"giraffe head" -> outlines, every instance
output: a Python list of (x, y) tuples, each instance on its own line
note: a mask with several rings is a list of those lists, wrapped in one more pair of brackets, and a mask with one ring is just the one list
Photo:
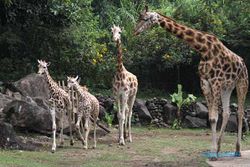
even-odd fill
[(113, 40), (114, 42), (122, 40), (121, 39), (121, 33), (122, 31), (120, 27), (118, 26), (113, 25), (113, 27), (111, 27), (112, 34), (113, 36)]
[(37, 60), (39, 64), (38, 65), (38, 72), (37, 73), (41, 75), (45, 73), (47, 70), (48, 72), (48, 68), (47, 68), (50, 64), (50, 62), (48, 62), (48, 63), (42, 60)]
[(148, 11), (148, 6), (145, 6), (145, 9), (141, 12), (139, 17), (138, 22), (134, 30), (134, 35), (137, 35), (146, 30), (152, 27), (153, 25), (158, 24), (159, 14), (155, 12), (152, 12)]
[(67, 77), (67, 87), (70, 88), (75, 85), (79, 84), (79, 80), (77, 75), (74, 79), (74, 77)]

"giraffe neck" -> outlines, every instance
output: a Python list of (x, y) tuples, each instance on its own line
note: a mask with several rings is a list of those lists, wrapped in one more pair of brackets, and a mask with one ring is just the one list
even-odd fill
[(46, 71), (45, 74), (45, 78), (48, 84), (49, 88), (50, 91), (53, 92), (56, 90), (54, 89), (57, 85), (57, 83), (53, 80), (48, 71)]
[[(183, 40), (190, 46), (202, 55), (200, 56), (206, 60), (207, 58), (208, 60), (208, 56), (211, 56), (214, 48), (214, 45), (221, 45), (221, 44), (218, 39), (214, 36), (197, 30), (190, 28), (184, 25), (182, 25), (178, 23), (172, 19), (166, 16), (164, 16), (158, 13), (159, 15), (158, 19), (158, 23), (161, 27), (165, 29), (177, 37)], [(219, 49), (220, 48), (215, 48), (217, 49)]]
[(123, 66), (123, 56), (122, 51), (121, 40), (117, 40), (116, 42), (117, 48), (117, 69), (119, 72), (124, 71), (122, 70), (126, 67)]
[(84, 92), (82, 87), (77, 83), (73, 85), (74, 89), (78, 92), (79, 92), (81, 96), (83, 96), (83, 92)]

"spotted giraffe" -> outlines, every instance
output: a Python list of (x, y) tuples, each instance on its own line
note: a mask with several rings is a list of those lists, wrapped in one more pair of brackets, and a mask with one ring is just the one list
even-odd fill
[[(185, 41), (193, 49), (200, 53), (201, 58), (198, 70), (199, 70), (201, 88), (207, 102), (209, 113), (209, 119), (212, 131), (212, 147), (211, 151), (215, 153), (210, 160), (216, 160), (220, 148), (222, 137), (230, 115), (230, 97), (233, 90), (236, 86), (238, 101), (238, 132), (236, 144), (236, 149), (235, 156), (241, 156), (240, 152), (242, 128), (242, 122), (244, 111), (244, 104), (248, 88), (248, 72), (245, 64), (242, 58), (237, 55), (230, 50), (214, 35), (199, 31), (178, 23), (174, 20), (157, 12), (149, 12), (147, 5), (140, 15), (138, 23), (135, 28), (134, 34), (137, 35), (155, 25), (159, 25), (160, 26), (177, 37)], [(218, 118), (218, 106), (220, 102), (222, 102), (223, 110), (223, 120), (218, 140), (216, 140), (216, 129)]]
[(117, 43), (116, 44), (118, 49), (117, 58), (117, 68), (115, 76), (113, 82), (113, 93), (116, 99), (117, 107), (118, 107), (118, 111), (117, 115), (119, 120), (119, 144), (121, 145), (125, 145), (124, 137), (124, 133), (126, 138), (127, 129), (128, 127), (128, 141), (132, 143), (131, 126), (132, 109), (136, 97), (138, 86), (138, 84), (137, 77), (131, 73), (127, 71), (123, 64), (122, 57), (121, 36), (121, 31), (120, 27), (116, 26), (114, 26), (111, 28), (113, 36), (113, 41)]
[[(78, 76), (75, 78), (71, 77), (67, 77), (67, 80), (68, 88), (74, 87), (73, 88), (78, 92), (79, 96), (79, 101), (77, 115), (78, 118), (77, 119), (76, 127), (84, 145), (84, 148), (87, 149), (88, 147), (88, 138), (90, 127), (89, 129), (90, 119), (91, 115), (93, 119), (94, 129), (94, 148), (96, 148), (96, 126), (99, 114), (99, 102), (96, 97), (89, 93), (87, 88), (85, 86), (83, 87), (79, 85), (78, 80)], [(85, 133), (84, 134), (84, 139), (80, 131), (80, 123), (82, 119), (83, 116), (85, 121), (84, 125), (84, 129)]]
[(67, 110), (67, 112), (70, 130), (70, 139), (71, 137), (70, 144), (73, 145), (74, 143), (72, 133), (71, 121), (70, 114), (71, 116), (72, 106), (69, 94), (62, 89), (58, 85), (51, 77), (48, 70), (48, 66), (51, 64), (41, 60), (38, 60), (38, 74), (43, 75), (49, 87), (49, 98), (50, 108), (52, 119), (52, 127), (53, 137), (52, 152), (53, 154), (56, 150), (56, 118), (55, 120), (56, 110), (61, 116), (60, 121), (61, 125), (60, 136), (60, 146), (63, 146), (64, 142), (63, 133), (64, 124), (63, 117), (65, 113), (66, 115), (65, 111)]

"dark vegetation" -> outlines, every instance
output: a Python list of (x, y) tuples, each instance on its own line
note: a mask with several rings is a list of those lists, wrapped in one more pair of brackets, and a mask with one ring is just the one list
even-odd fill
[[(181, 41), (160, 28), (156, 28), (143, 34), (138, 37), (133, 37), (132, 32), (135, 23), (138, 17), (138, 12), (142, 10), (146, 1), (139, 0), (39, 0), (35, 1), (31, 0), (0, 0), (0, 80), (5, 81), (14, 81), (29, 73), (37, 71), (37, 59), (43, 59), (52, 62), (50, 70), (53, 77), (59, 80), (64, 80), (66, 75), (78, 75), (82, 77), (82, 82), (94, 89), (110, 89), (112, 77), (115, 69), (116, 57), (116, 49), (114, 44), (111, 39), (110, 27), (114, 24), (120, 25), (124, 30), (122, 36), (124, 55), (124, 62), (127, 68), (132, 72), (137, 75), (140, 83), (140, 89), (157, 89), (171, 91), (176, 88), (177, 83), (181, 83), (186, 91), (197, 93), (200, 92), (197, 70), (199, 58), (197, 54)], [(238, 0), (160, 0), (152, 1), (150, 0), (146, 2), (152, 10), (160, 12), (173, 18), (178, 21), (191, 27), (217, 35), (223, 42), (227, 46), (236, 53), (244, 58), (248, 67), (250, 64), (250, 14), (250, 1)]]

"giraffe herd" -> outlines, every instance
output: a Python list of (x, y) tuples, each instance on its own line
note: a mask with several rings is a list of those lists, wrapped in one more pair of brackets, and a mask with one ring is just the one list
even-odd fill
[[(237, 55), (230, 50), (215, 36), (186, 26), (178, 23), (174, 20), (168, 17), (156, 12), (149, 11), (147, 5), (141, 13), (134, 31), (135, 36), (147, 30), (153, 26), (158, 25), (172, 34), (186, 42), (192, 48), (198, 52), (201, 56), (198, 71), (199, 71), (201, 88), (207, 103), (209, 114), (209, 120), (212, 132), (212, 145), (211, 152), (214, 154), (210, 160), (216, 160), (219, 152), (224, 131), (230, 115), (230, 98), (232, 91), (236, 88), (238, 100), (238, 133), (236, 143), (236, 147), (235, 156), (241, 156), (240, 152), (241, 148), (242, 122), (244, 111), (244, 104), (248, 87), (248, 72), (245, 64), (242, 58)], [(119, 123), (119, 134), (118, 143), (125, 146), (125, 140), (128, 136), (128, 142), (132, 142), (131, 127), (132, 108), (135, 100), (138, 88), (138, 84), (137, 77), (126, 69), (123, 64), (123, 59), (121, 41), (121, 27), (113, 25), (112, 29), (113, 40), (116, 44), (117, 50), (117, 66), (113, 81), (113, 94), (115, 98), (118, 110), (117, 115)], [(78, 82), (78, 77), (67, 77), (68, 87), (73, 87), (80, 95), (80, 107), (77, 113), (78, 117), (76, 126), (86, 149), (88, 148), (89, 119), (91, 117), (93, 117), (94, 123), (94, 147), (96, 147), (96, 122), (98, 118), (99, 110), (99, 104), (97, 99), (85, 89), (80, 86)], [(72, 106), (69, 94), (59, 87), (49, 74), (48, 69), (49, 63), (38, 60), (38, 73), (44, 76), (49, 86), (50, 92), (50, 98), (53, 136), (52, 153), (56, 148), (56, 132), (55, 113), (56, 109), (62, 116), (67, 112), (69, 117), (72, 110)], [(221, 102), (223, 110), (223, 120), (218, 140), (216, 134), (216, 129), (218, 118), (218, 107)], [(85, 121), (84, 127), (85, 135), (83, 139), (79, 126), (83, 116)], [(60, 145), (63, 145), (63, 130), (60, 131)], [(70, 122), (70, 128), (71, 144), (73, 145), (72, 131)], [(72, 122), (70, 116), (68, 121)], [(63, 128), (63, 121), (61, 121), (62, 126)]]

